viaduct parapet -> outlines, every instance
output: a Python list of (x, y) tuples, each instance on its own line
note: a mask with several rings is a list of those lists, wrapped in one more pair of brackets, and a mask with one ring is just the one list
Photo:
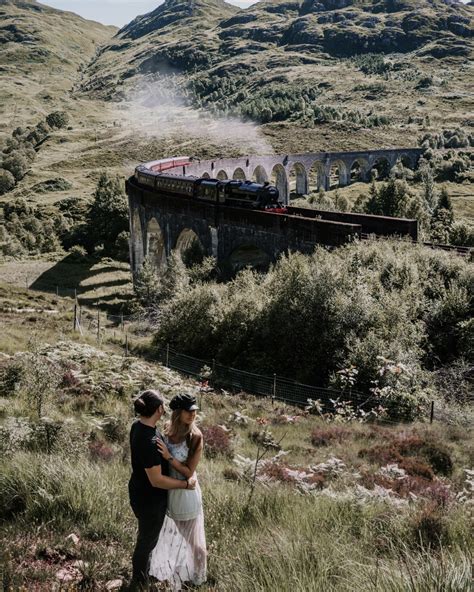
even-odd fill
[(224, 179), (251, 179), (261, 183), (268, 181), (277, 186), (284, 202), (288, 203), (291, 194), (304, 195), (322, 188), (326, 190), (339, 186), (346, 186), (356, 181), (369, 181), (374, 170), (379, 178), (385, 177), (398, 160), (411, 169), (416, 167), (423, 150), (415, 148), (409, 149), (399, 149), (345, 152), (320, 152), (300, 154), (257, 156), (209, 160), (196, 160), (184, 167), (179, 167), (181, 174)]
[[(129, 200), (131, 237), (131, 261), (133, 273), (138, 271), (146, 256), (158, 268), (166, 266), (167, 258), (174, 249), (183, 252), (198, 246), (203, 255), (214, 255), (221, 269), (230, 272), (248, 265), (263, 269), (283, 252), (293, 251), (310, 252), (319, 244), (334, 247), (345, 243), (358, 236), (372, 233), (380, 235), (409, 235), (412, 239), (417, 240), (417, 221), (349, 213), (323, 211), (289, 207), (287, 215), (239, 208), (225, 207), (199, 201), (190, 197), (164, 194), (142, 184), (133, 176), (126, 183)], [(385, 176), (398, 160), (410, 168), (416, 168), (422, 149), (395, 149), (378, 151), (319, 153), (288, 155), (254, 156), (226, 159), (200, 161), (188, 158), (168, 159), (140, 165), (139, 169), (152, 171), (163, 170), (170, 174), (225, 179), (250, 179), (260, 182), (269, 181), (277, 185), (286, 204), (291, 194), (306, 194), (322, 187), (327, 189), (369, 179), (374, 169), (379, 178)], [(180, 166), (174, 165), (177, 159)]]

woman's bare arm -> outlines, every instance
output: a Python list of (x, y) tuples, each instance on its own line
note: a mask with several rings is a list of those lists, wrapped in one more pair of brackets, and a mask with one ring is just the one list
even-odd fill
[[(200, 433), (194, 437), (199, 438), (199, 440), (191, 456), (189, 456), (185, 463), (182, 463), (173, 457), (173, 459), (170, 463), (171, 466), (181, 474), (188, 479), (193, 475), (198, 465), (202, 455), (203, 447), (203, 441), (202, 434)], [(163, 456), (164, 459), (169, 461), (171, 456), (165, 444), (160, 440), (157, 441), (158, 448)]]
[(188, 477), (186, 481), (172, 478), (162, 474), (161, 467), (162, 466), (159, 465), (144, 469), (152, 486), (158, 488), (167, 490), (176, 489), (195, 489), (195, 480)]

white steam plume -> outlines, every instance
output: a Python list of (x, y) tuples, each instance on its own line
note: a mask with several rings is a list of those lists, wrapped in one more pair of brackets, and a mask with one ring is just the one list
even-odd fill
[(184, 98), (176, 91), (172, 89), (172, 77), (144, 84), (140, 88), (128, 93), (124, 102), (118, 105), (117, 119), (126, 134), (139, 134), (150, 139), (169, 140), (174, 144), (181, 146), (186, 153), (186, 145), (198, 141), (205, 145), (215, 145), (222, 149), (221, 157), (234, 156), (237, 151), (241, 154), (272, 154), (273, 150), (270, 144), (263, 135), (257, 125), (231, 117), (219, 117), (203, 110), (198, 110), (185, 104)]

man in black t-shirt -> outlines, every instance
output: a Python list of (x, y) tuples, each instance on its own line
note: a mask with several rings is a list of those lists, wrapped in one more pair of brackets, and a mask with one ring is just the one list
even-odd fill
[(167, 490), (188, 488), (195, 489), (195, 478), (184, 481), (168, 477), (168, 464), (163, 458), (157, 447), (156, 442), (160, 435), (155, 426), (164, 413), (164, 400), (157, 391), (147, 390), (134, 400), (134, 408), (139, 417), (132, 425), (130, 433), (130, 445), (131, 451), (132, 473), (129, 483), (129, 494), (131, 507), (138, 520), (138, 536), (132, 560), (133, 568), (133, 574), (130, 590), (143, 590), (148, 579), (150, 556), (157, 543), (166, 512), (167, 502)]

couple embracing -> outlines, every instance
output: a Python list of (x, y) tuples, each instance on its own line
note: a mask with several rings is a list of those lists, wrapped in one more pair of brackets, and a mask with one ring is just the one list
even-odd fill
[(195, 419), (198, 408), (195, 397), (185, 394), (174, 396), (169, 405), (172, 412), (171, 419), (166, 423), (162, 435), (157, 428), (157, 424), (164, 414), (164, 399), (157, 391), (147, 390), (134, 400), (134, 408), (139, 417), (132, 425), (130, 435), (132, 473), (129, 484), (130, 505), (138, 521), (138, 534), (132, 561), (133, 575), (130, 590), (146, 590), (150, 575), (162, 582), (167, 582), (173, 590), (180, 590), (185, 582), (198, 585), (206, 581), (206, 548), (201, 491), (195, 475), (195, 471), (201, 457), (203, 448), (202, 434), (195, 424)]

